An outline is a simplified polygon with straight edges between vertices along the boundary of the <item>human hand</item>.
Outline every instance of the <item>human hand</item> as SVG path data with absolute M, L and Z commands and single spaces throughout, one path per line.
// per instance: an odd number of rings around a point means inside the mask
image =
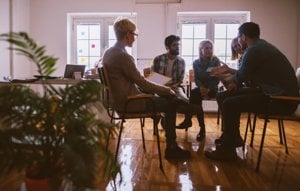
M 231 70 L 230 69 L 226 64 L 221 65 L 223 66 L 219 66 L 212 68 L 212 69 L 210 73 L 211 76 L 215 76 L 218 77 L 222 74 L 227 73 Z
M 237 85 L 234 81 L 231 80 L 230 82 L 229 80 L 226 86 L 226 89 L 229 91 L 233 91 L 237 89 Z
M 170 89 L 170 93 L 169 91 L 170 95 L 175 96 L 176 94 L 176 92 L 172 89 Z
M 226 84 L 230 82 L 233 75 L 229 73 L 224 73 L 219 75 L 218 76 L 218 77 L 224 85 L 225 84 Z

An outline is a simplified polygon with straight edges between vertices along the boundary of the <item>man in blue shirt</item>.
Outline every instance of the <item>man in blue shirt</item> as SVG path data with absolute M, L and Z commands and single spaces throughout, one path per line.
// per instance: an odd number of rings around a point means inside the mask
M 224 130 L 220 138 L 215 140 L 216 146 L 217 144 L 216 150 L 209 150 L 205 151 L 205 154 L 208 158 L 218 160 L 226 160 L 235 158 L 236 154 L 235 147 L 239 145 L 242 139 L 239 132 L 240 116 L 242 112 L 254 112 L 256 113 L 265 112 L 268 106 L 272 114 L 281 113 L 287 114 L 292 113 L 298 105 L 294 104 L 289 105 L 276 102 L 269 103 L 268 95 L 278 95 L 297 96 L 299 95 L 296 76 L 292 66 L 284 54 L 279 51 L 275 46 L 260 38 L 260 31 L 258 23 L 248 22 L 241 25 L 238 30 L 238 37 L 241 44 L 246 43 L 248 48 L 246 50 L 243 56 L 241 66 L 228 83 L 226 92 L 220 94 L 217 98 L 219 106 L 222 111 Z M 259 87 L 254 91 L 250 91 L 244 92 L 241 87 L 245 84 L 252 87 Z

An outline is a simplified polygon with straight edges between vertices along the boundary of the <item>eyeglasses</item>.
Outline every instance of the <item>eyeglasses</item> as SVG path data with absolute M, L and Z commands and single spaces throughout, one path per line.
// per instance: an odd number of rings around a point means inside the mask
M 137 37 L 138 37 L 138 34 L 134 32 L 130 32 L 131 34 Z

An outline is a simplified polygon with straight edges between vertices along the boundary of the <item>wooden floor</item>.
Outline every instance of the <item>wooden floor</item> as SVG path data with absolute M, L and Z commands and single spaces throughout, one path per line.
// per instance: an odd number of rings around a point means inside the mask
M 216 114 L 206 114 L 205 119 L 207 129 L 206 139 L 202 142 L 197 142 L 195 138 L 199 130 L 197 120 L 193 117 L 193 126 L 186 132 L 183 130 L 177 130 L 177 141 L 179 145 L 191 151 L 193 157 L 186 161 L 169 161 L 164 158 L 165 142 L 164 131 L 159 127 L 163 160 L 164 174 L 159 168 L 158 154 L 151 120 L 147 120 L 145 129 L 146 145 L 147 152 L 143 152 L 139 120 L 131 120 L 127 121 L 122 140 L 119 155 L 119 161 L 122 166 L 122 182 L 115 187 L 109 184 L 105 190 L 132 191 L 206 191 L 253 191 L 295 191 L 300 189 L 300 122 L 285 122 L 285 126 L 289 149 L 289 154 L 286 155 L 284 145 L 279 144 L 277 121 L 272 121 L 269 123 L 259 172 L 255 171 L 259 146 L 261 138 L 261 132 L 263 124 L 262 120 L 257 120 L 257 126 L 255 135 L 253 148 L 249 147 L 250 135 L 248 137 L 246 159 L 242 159 L 243 153 L 241 148 L 236 149 L 240 157 L 237 161 L 231 162 L 218 162 L 207 159 L 204 155 L 204 150 L 214 146 L 213 141 L 221 134 L 220 125 L 217 125 Z M 243 137 L 246 124 L 246 116 L 243 116 L 241 123 L 241 133 Z M 182 114 L 177 116 L 177 123 L 181 122 L 183 118 Z M 111 149 L 114 149 L 114 141 L 112 140 Z
M 200 143 L 194 140 L 199 130 L 197 120 L 193 117 L 193 125 L 187 132 L 184 130 L 177 130 L 177 141 L 180 146 L 191 151 L 193 157 L 186 161 L 169 161 L 164 159 L 165 141 L 164 132 L 160 126 L 159 130 L 163 160 L 164 173 L 159 168 L 159 161 L 155 136 L 153 136 L 152 120 L 146 120 L 146 127 L 144 128 L 147 152 L 143 152 L 139 120 L 129 120 L 126 122 L 123 136 L 121 143 L 119 155 L 119 161 L 121 165 L 122 172 L 121 183 L 114 186 L 111 181 L 108 185 L 105 190 L 110 191 L 114 190 L 121 191 L 229 191 L 295 191 L 300 189 L 300 122 L 285 122 L 285 126 L 289 149 L 289 154 L 285 153 L 284 145 L 279 144 L 277 121 L 271 121 L 269 124 L 264 149 L 261 162 L 261 167 L 259 172 L 255 171 L 259 146 L 261 138 L 262 120 L 258 120 L 254 141 L 254 147 L 247 146 L 246 159 L 243 159 L 243 152 L 241 148 L 236 149 L 240 158 L 233 162 L 218 162 L 207 159 L 204 155 L 204 150 L 214 146 L 213 142 L 221 133 L 220 127 L 217 123 L 216 114 L 205 114 L 205 120 L 207 128 L 206 139 Z M 8 177 L 2 177 L 0 180 L 0 191 L 15 191 L 20 189 L 5 186 L 6 183 L 14 181 Z M 241 123 L 241 133 L 243 136 L 246 124 L 246 116 L 243 116 Z M 110 149 L 114 152 L 116 140 L 115 138 L 110 141 Z M 183 115 L 178 115 L 176 123 L 180 123 L 183 119 Z M 247 144 L 249 144 L 250 138 L 250 134 L 247 139 Z

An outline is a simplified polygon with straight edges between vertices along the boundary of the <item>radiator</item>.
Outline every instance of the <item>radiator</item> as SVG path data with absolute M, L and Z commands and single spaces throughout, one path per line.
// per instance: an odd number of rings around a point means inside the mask
M 203 100 L 202 102 L 203 110 L 206 112 L 217 112 L 218 110 L 218 105 L 216 101 L 214 100 Z

